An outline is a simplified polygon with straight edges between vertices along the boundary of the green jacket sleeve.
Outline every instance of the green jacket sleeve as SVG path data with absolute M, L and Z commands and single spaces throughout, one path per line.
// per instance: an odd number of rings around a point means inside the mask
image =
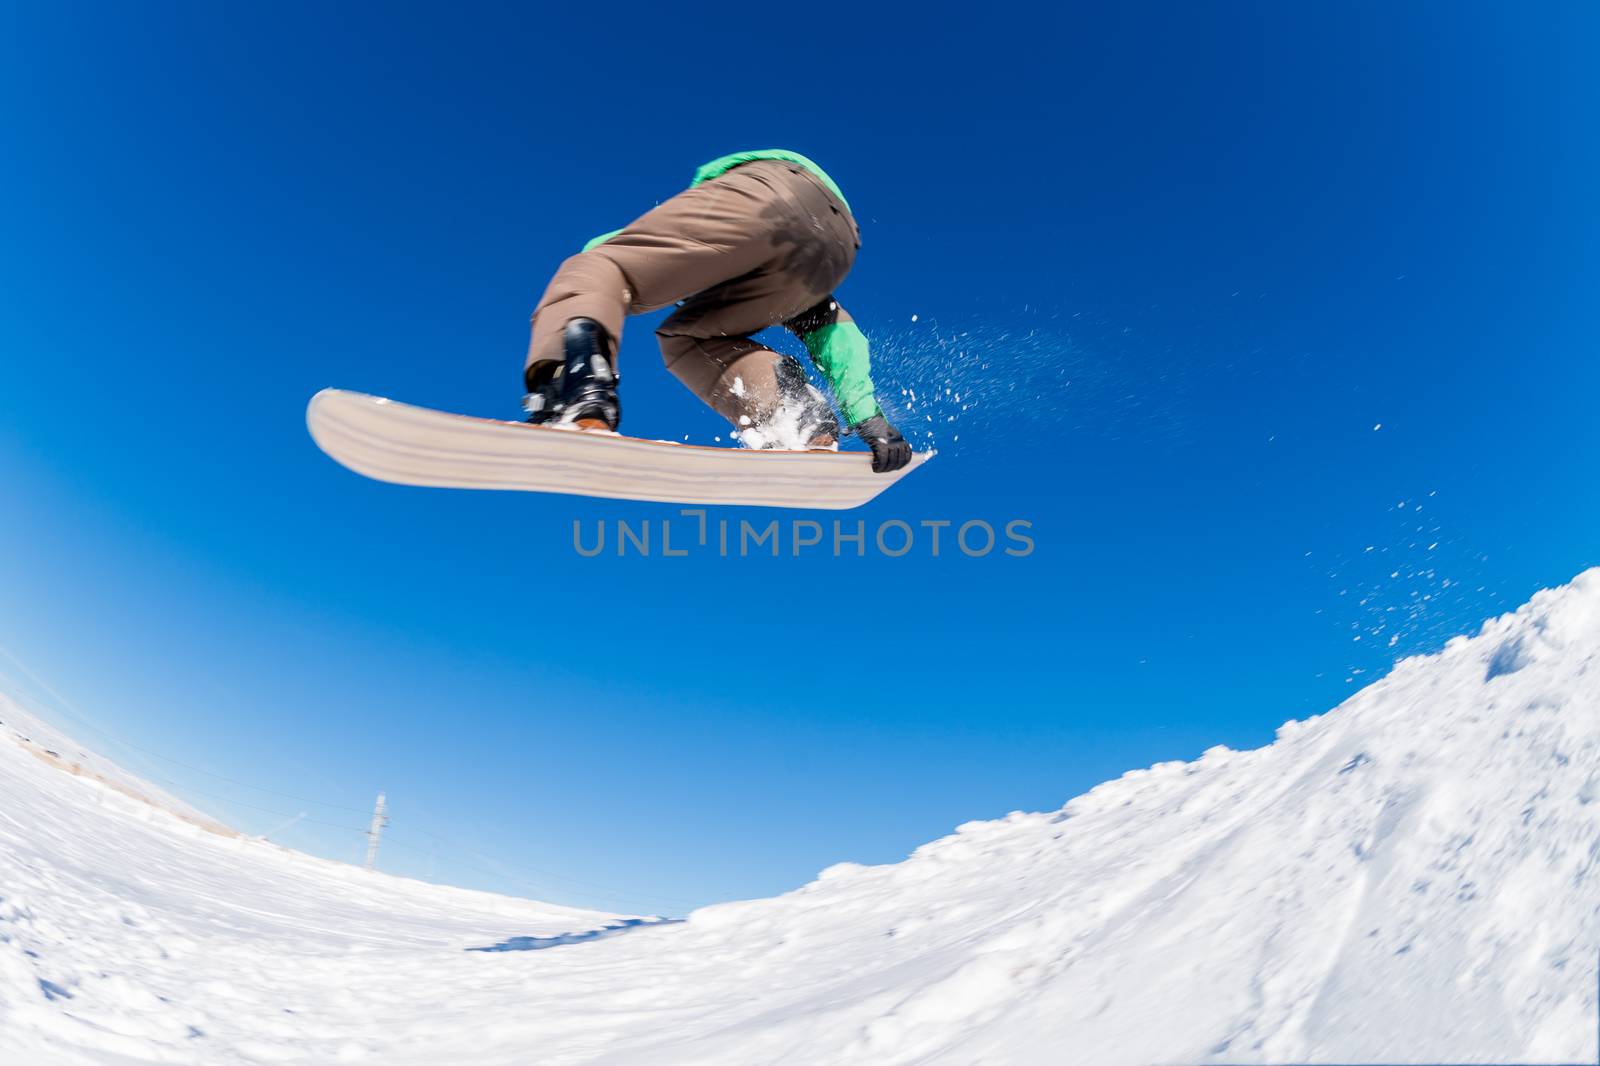
M 845 320 L 831 323 L 801 334 L 801 339 L 815 363 L 825 376 L 848 424 L 854 426 L 880 412 L 870 374 L 869 342 L 854 321 Z

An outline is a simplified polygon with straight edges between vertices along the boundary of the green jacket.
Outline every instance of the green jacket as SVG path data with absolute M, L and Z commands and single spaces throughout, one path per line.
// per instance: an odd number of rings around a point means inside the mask
M 835 321 L 822 324 L 799 335 L 813 361 L 826 378 L 850 427 L 880 413 L 870 375 L 870 345 L 862 332 L 853 321 Z M 777 160 L 796 163 L 811 172 L 848 208 L 848 203 L 839 187 L 821 167 L 807 157 L 785 150 L 773 149 L 733 153 L 707 163 L 697 169 L 689 186 L 693 188 L 712 180 L 745 163 L 761 160 Z M 589 251 L 621 233 L 619 228 L 596 237 L 585 244 L 583 251 Z

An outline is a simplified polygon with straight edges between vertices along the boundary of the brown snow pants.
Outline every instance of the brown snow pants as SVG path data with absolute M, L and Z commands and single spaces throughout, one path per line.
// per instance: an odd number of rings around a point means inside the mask
M 666 367 L 693 392 L 736 425 L 762 423 L 781 404 L 779 366 L 784 357 L 749 338 L 752 333 L 782 323 L 798 334 L 798 318 L 814 321 L 820 305 L 831 308 L 831 294 L 853 265 L 860 233 L 847 207 L 807 170 L 789 162 L 765 160 L 745 164 L 663 202 L 603 244 L 565 260 L 534 311 L 526 365 L 562 359 L 563 328 L 574 318 L 587 317 L 604 326 L 616 351 L 626 315 L 648 312 L 681 301 L 681 306 L 656 330 Z M 840 308 L 836 320 L 850 320 Z

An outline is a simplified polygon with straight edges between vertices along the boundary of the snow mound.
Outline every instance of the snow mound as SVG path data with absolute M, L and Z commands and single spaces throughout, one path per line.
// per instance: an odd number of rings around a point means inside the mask
M 837 865 L 785 897 L 705 907 L 677 925 L 651 925 L 387 878 L 206 831 L 0 742 L 0 1061 L 124 1062 L 651 1063 L 957 1064 L 1595 1061 L 1600 950 L 1600 570 L 1592 570 L 1429 656 L 1410 659 L 1327 715 L 1282 726 L 1273 745 L 1132 771 L 1050 812 L 968 824 L 892 866 Z

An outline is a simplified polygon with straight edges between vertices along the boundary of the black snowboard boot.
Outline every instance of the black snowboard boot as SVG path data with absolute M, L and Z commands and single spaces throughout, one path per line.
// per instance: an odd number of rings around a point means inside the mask
M 535 364 L 526 374 L 528 421 L 537 424 L 575 425 L 580 428 L 615 430 L 620 423 L 620 402 L 617 395 L 618 376 L 612 366 L 605 329 L 591 319 L 577 317 L 567 324 L 564 334 L 564 362 L 559 365 L 552 363 Z

